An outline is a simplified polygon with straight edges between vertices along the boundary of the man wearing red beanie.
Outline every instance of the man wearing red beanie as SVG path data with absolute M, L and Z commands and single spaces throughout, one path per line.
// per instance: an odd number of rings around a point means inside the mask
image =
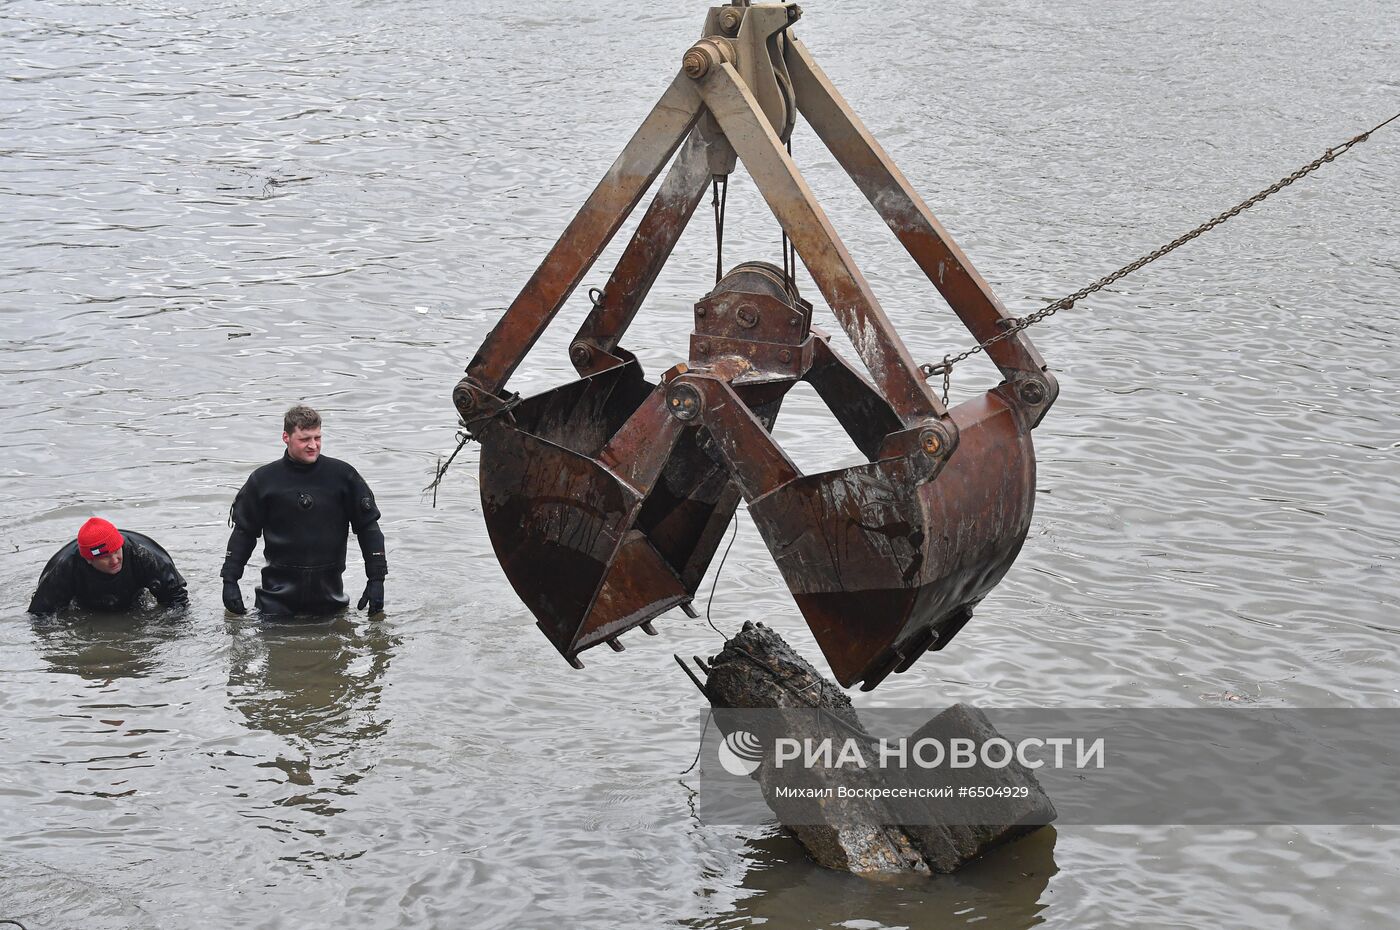
M 86 609 L 113 611 L 132 608 L 143 590 L 149 590 L 161 605 L 184 605 L 187 601 L 186 584 L 169 555 L 158 543 L 140 533 L 119 529 L 107 520 L 94 517 L 83 523 L 75 540 L 62 547 L 46 564 L 28 609 L 33 614 L 54 613 L 74 602 Z

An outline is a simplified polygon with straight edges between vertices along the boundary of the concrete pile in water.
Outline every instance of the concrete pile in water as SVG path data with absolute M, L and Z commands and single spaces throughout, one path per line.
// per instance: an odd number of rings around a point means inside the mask
M 779 771 L 764 763 L 752 774 L 772 810 L 821 866 L 864 874 L 912 871 L 950 873 L 995 847 L 1032 832 L 1055 819 L 1055 809 L 1032 773 L 1017 763 L 994 769 L 979 761 L 971 767 L 941 772 L 950 788 L 1004 788 L 1026 797 L 971 801 L 943 798 L 919 802 L 918 812 L 911 811 L 909 799 L 900 800 L 898 811 L 879 797 L 881 788 L 900 788 L 901 776 L 885 774 L 877 769 L 835 769 L 820 767 L 790 767 Z M 773 709 L 783 736 L 795 740 L 853 739 L 872 752 L 876 740 L 862 725 L 847 694 L 794 651 L 780 636 L 762 624 L 749 622 L 709 662 L 704 690 L 715 709 Z M 946 745 L 953 738 L 968 738 L 980 745 L 998 734 L 984 714 L 974 707 L 960 703 L 936 715 L 907 740 L 934 739 Z M 805 805 L 800 817 L 792 817 L 793 806 L 775 800 L 778 788 L 807 790 L 811 797 L 829 797 L 838 783 L 857 796 Z M 723 731 L 726 716 L 715 717 Z

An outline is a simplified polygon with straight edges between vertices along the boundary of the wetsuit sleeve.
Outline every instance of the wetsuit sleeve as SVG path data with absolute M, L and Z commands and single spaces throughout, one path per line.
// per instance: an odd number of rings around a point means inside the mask
M 219 575 L 225 580 L 236 581 L 241 578 L 246 564 L 252 555 L 262 531 L 261 513 L 257 505 L 258 493 L 251 476 L 238 493 L 230 509 L 229 523 L 233 528 L 227 544 L 226 558 Z
M 73 580 L 71 559 L 65 557 L 66 547 L 52 557 L 41 573 L 37 587 L 27 610 L 32 614 L 47 614 L 56 612 L 67 606 L 75 595 L 75 586 Z
M 155 550 L 143 546 L 144 577 L 145 586 L 155 597 L 159 604 L 182 606 L 188 603 L 187 588 L 185 580 L 178 571 L 169 555 L 163 549 Z
M 367 580 L 383 580 L 387 574 L 387 561 L 385 553 L 385 539 L 377 521 L 357 530 L 357 537 L 364 561 Z
M 385 538 L 377 523 L 381 515 L 371 490 L 361 476 L 352 468 L 350 472 L 350 499 L 347 503 L 351 525 L 357 537 L 364 561 L 367 579 L 382 580 L 387 574 L 387 561 L 385 553 Z

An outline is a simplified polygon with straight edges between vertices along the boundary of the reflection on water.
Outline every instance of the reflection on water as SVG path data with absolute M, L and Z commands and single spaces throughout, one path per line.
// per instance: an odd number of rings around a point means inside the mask
M 917 930 L 934 930 L 954 924 L 985 921 L 998 930 L 1021 930 L 1044 922 L 1042 897 L 1057 869 L 1054 853 L 1057 832 L 1051 826 L 991 852 L 954 875 L 920 876 L 904 875 L 870 879 L 814 868 L 795 839 L 781 830 L 749 840 L 742 851 L 746 869 L 733 910 L 703 921 L 687 922 L 684 926 L 710 928 L 762 925 L 773 930 L 806 930 L 813 927 L 854 927 L 899 926 Z M 872 913 L 885 914 L 892 923 L 879 925 L 863 921 Z
M 358 618 L 343 612 L 328 622 L 272 624 L 246 618 L 231 624 L 232 648 L 228 682 L 229 701 L 244 716 L 247 727 L 284 737 L 285 751 L 257 765 L 278 770 L 291 793 L 275 801 L 280 805 L 301 807 L 311 813 L 331 815 L 343 812 L 342 804 L 373 764 L 372 744 L 385 734 L 389 725 L 380 708 L 385 676 L 399 641 L 382 622 L 357 622 Z
M 105 684 L 124 678 L 144 678 L 152 674 L 158 666 L 158 654 L 163 646 L 189 634 L 182 608 L 161 608 L 154 610 L 115 614 L 70 610 L 57 615 L 34 618 L 33 625 L 41 657 L 54 672 L 78 676 L 94 683 Z

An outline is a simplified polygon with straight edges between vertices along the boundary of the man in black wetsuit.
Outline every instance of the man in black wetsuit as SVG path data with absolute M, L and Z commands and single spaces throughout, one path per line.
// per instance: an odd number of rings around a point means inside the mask
M 183 605 L 187 603 L 186 583 L 166 551 L 149 537 L 129 530 L 120 530 L 107 520 L 94 517 L 83 523 L 76 540 L 68 543 L 52 556 L 43 570 L 28 609 L 32 614 L 46 614 L 59 611 L 75 601 L 85 609 L 119 611 L 132 607 L 143 590 L 149 590 L 161 605 Z
M 222 571 L 224 604 L 231 613 L 246 613 L 238 582 L 260 536 L 264 538 L 265 565 L 254 603 L 264 617 L 287 617 L 299 614 L 329 614 L 345 608 L 349 602 L 342 585 L 349 529 L 356 533 L 365 563 L 367 584 L 357 606 L 373 614 L 382 612 L 387 568 L 384 537 L 378 525 L 380 514 L 369 486 L 350 464 L 320 454 L 322 438 L 320 414 L 301 404 L 288 410 L 284 418 L 284 457 L 254 470 L 237 495 L 230 512 L 232 530 Z

